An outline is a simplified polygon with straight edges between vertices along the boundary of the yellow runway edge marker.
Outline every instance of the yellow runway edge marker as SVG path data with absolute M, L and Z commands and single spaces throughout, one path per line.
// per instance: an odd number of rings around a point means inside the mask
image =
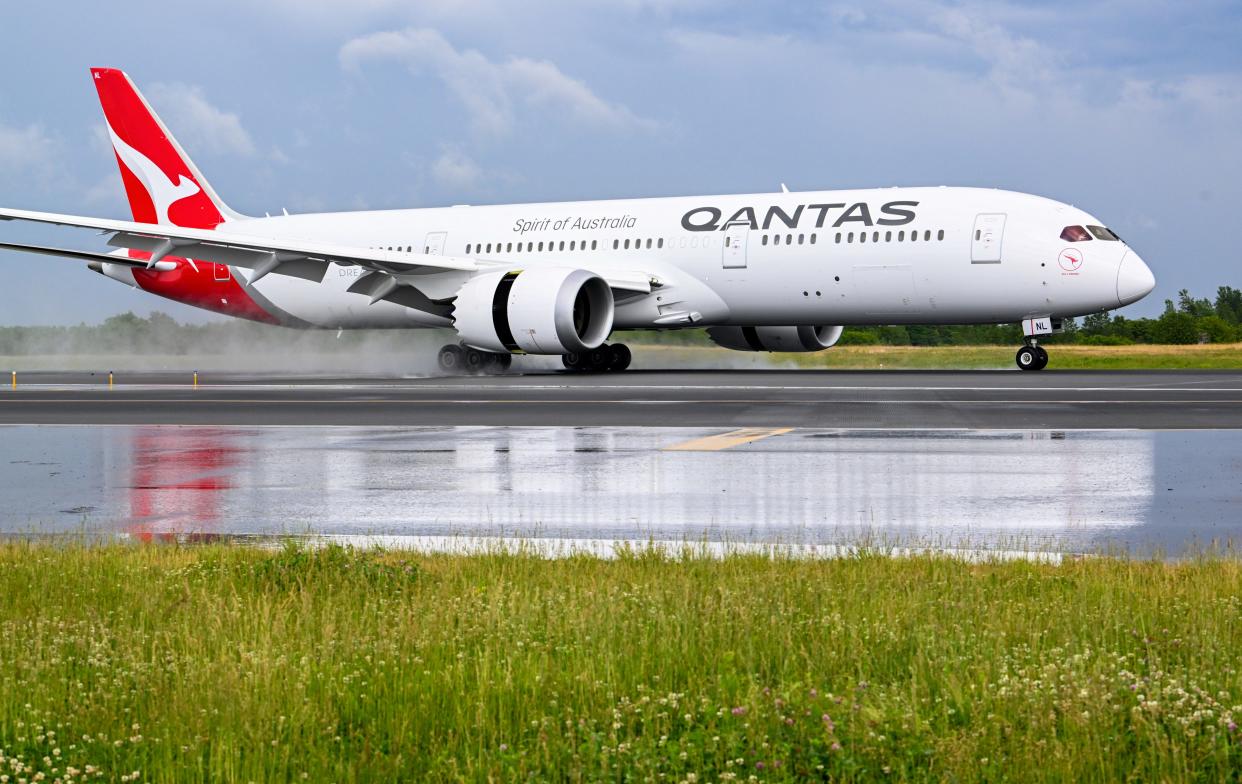
M 781 435 L 791 432 L 793 428 L 745 428 L 711 436 L 704 437 L 667 447 L 663 451 L 717 451 L 757 441 L 774 436 Z

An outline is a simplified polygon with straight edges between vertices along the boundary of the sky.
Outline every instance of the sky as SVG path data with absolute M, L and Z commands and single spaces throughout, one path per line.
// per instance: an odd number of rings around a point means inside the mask
M 864 3 L 715 0 L 300 0 L 96 3 L 23 4 L 0 31 L 0 201 L 2 206 L 108 217 L 130 217 L 87 68 L 115 67 L 127 70 L 230 207 L 247 214 L 723 193 L 925 185 L 998 187 L 1040 194 L 1080 206 L 1107 222 L 1141 254 L 1157 275 L 1158 289 L 1124 314 L 1155 315 L 1182 288 L 1210 297 L 1219 285 L 1242 287 L 1242 260 L 1234 227 L 1242 192 L 1242 9 L 1236 2 L 1140 0 L 945 2 L 938 0 L 870 0 Z M 0 324 L 94 323 L 119 312 L 162 310 L 182 320 L 217 318 L 124 287 L 68 261 L 0 252 Z M 73 230 L 0 224 L 0 238 L 98 249 L 99 239 Z

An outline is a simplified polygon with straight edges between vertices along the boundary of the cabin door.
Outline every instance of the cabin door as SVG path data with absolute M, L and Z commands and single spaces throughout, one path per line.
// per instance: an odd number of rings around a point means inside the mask
M 1002 259 L 1002 247 L 1003 235 L 1006 219 L 1006 214 L 980 214 L 976 217 L 972 239 L 972 248 L 971 259 L 972 263 L 1000 263 Z
M 723 268 L 747 268 L 747 250 L 748 238 L 750 229 L 748 225 L 735 225 L 727 228 L 724 234 L 722 264 Z
M 426 255 L 443 256 L 447 236 L 447 232 L 432 232 L 427 235 L 425 243 L 424 252 Z

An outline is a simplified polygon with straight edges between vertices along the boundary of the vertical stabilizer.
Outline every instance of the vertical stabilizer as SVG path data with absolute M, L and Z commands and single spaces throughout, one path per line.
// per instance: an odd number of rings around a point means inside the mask
M 121 70 L 96 68 L 90 70 L 102 105 L 109 135 L 115 151 L 134 220 L 143 223 L 174 225 L 185 228 L 212 229 L 224 222 L 242 217 L 227 207 L 161 121 L 127 75 Z

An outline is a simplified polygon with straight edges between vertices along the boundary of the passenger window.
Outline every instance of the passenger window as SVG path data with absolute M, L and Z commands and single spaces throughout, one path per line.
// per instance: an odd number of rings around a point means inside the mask
M 836 244 L 840 244 L 842 239 L 842 235 L 839 232 L 835 234 L 835 242 Z
M 768 241 L 769 239 L 768 235 L 764 234 L 766 235 L 762 235 L 761 241 L 761 245 L 766 246 L 768 245 Z M 727 239 L 726 241 L 726 247 L 727 245 Z
M 597 246 L 597 240 L 593 240 L 591 246 L 591 250 L 595 250 Z
M 571 240 L 569 244 L 569 250 L 571 251 L 575 250 L 576 246 L 576 241 Z
M 803 234 L 799 234 L 798 237 L 798 244 L 800 245 L 804 244 L 805 239 L 805 235 Z
M 534 242 L 528 242 L 526 248 L 527 252 L 532 252 L 534 249 Z
M 563 251 L 565 250 L 565 243 L 564 241 L 560 241 L 559 245 L 558 250 Z
M 904 229 L 903 231 L 899 231 L 898 236 L 898 241 L 900 242 L 905 241 L 905 234 Z
M 817 234 L 811 234 L 810 237 L 810 244 L 814 245 L 815 243 L 816 245 L 817 238 Z
M 664 238 L 659 238 L 658 240 L 657 247 L 661 250 L 664 246 Z
M 466 247 L 466 254 L 469 255 L 471 254 L 471 244 L 468 243 Z
M 613 246 L 614 250 L 618 249 L 619 247 L 619 240 L 615 239 L 614 240 L 614 244 Z
M 849 243 L 853 243 L 854 239 L 854 233 L 850 231 L 847 235 L 847 244 Z
M 627 251 L 630 247 L 630 241 L 631 240 L 627 239 L 624 242 L 624 247 Z
M 885 242 L 891 242 L 892 240 L 892 232 L 890 231 L 886 231 L 885 236 Z
M 1097 239 L 1107 241 L 1119 241 L 1120 237 L 1106 227 L 1089 225 L 1085 228 Z
M 910 234 L 910 241 L 917 241 L 918 239 L 918 232 L 916 231 L 911 231 Z
M 943 241 L 945 233 L 943 229 L 942 229 L 938 231 L 937 237 L 938 241 Z
M 788 234 L 787 236 L 786 234 L 786 244 L 793 244 L 793 236 L 792 234 Z
M 931 232 L 930 230 L 926 230 L 924 234 L 924 241 L 930 241 L 931 239 Z
M 880 235 L 878 231 L 877 231 L 873 233 L 873 242 L 877 242 L 879 241 L 879 237 Z
M 859 232 L 859 242 L 864 244 L 867 240 L 867 232 Z
M 976 228 L 975 236 L 975 240 L 978 241 L 981 239 L 981 230 L 977 229 Z M 1061 236 L 1064 236 L 1064 232 L 1063 235 Z

